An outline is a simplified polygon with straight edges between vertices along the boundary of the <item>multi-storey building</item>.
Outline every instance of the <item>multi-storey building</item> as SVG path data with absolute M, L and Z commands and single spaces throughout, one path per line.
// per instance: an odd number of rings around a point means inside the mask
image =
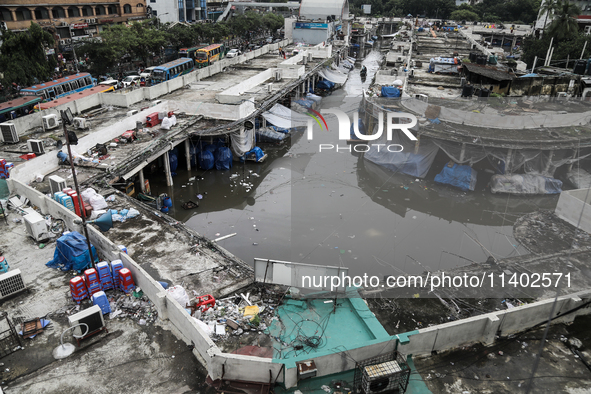
M 45 28 L 52 28 L 61 39 L 78 38 L 98 35 L 104 26 L 115 23 L 122 23 L 137 20 L 145 19 L 148 12 L 146 5 L 146 0 L 114 0 L 110 1 L 90 0 L 4 0 L 0 5 L 0 23 L 7 29 L 17 31 L 26 30 L 33 21 Z

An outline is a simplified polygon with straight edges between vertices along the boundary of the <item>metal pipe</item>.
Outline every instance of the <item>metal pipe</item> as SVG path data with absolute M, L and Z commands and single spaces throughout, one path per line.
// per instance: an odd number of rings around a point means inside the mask
M 70 164 L 72 175 L 78 200 L 78 205 L 80 210 L 84 235 L 86 239 L 89 255 L 90 261 L 93 268 L 96 268 L 94 261 L 94 257 L 92 251 L 92 247 L 90 243 L 87 227 L 87 223 L 85 217 L 87 212 L 83 211 L 83 204 L 75 170 L 72 156 L 70 143 L 65 121 L 63 119 L 62 122 L 66 143 L 68 152 L 68 156 Z

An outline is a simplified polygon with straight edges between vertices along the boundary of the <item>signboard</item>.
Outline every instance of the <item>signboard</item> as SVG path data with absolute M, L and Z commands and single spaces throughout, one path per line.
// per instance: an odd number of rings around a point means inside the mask
M 115 20 L 111 19 L 102 19 L 104 20 L 100 20 L 99 23 L 111 23 Z
M 297 29 L 326 29 L 328 28 L 328 24 L 324 23 L 310 23 L 296 22 L 295 27 Z
M 51 49 L 46 49 L 46 55 L 51 55 L 55 54 L 55 49 L 53 48 L 49 48 Z
M 88 26 L 87 22 L 82 24 L 73 24 L 71 27 L 74 29 L 78 29 L 87 28 Z
M 137 20 L 145 19 L 145 17 L 143 16 L 138 16 L 134 17 L 131 17 L 127 18 L 128 21 Z
M 365 4 L 366 5 L 362 5 L 362 9 L 365 15 L 366 14 L 370 14 L 371 12 L 371 5 Z

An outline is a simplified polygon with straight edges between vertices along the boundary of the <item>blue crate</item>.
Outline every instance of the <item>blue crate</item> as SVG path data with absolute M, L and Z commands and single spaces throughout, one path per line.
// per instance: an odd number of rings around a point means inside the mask
M 102 311 L 103 315 L 111 312 L 111 308 L 106 294 L 102 291 L 95 293 L 91 298 L 93 305 L 98 305 Z

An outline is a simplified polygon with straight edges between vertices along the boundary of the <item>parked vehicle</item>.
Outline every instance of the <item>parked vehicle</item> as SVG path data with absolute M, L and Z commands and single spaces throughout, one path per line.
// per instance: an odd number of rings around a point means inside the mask
M 79 74 L 72 75 L 48 82 L 39 84 L 20 90 L 20 94 L 23 96 L 40 96 L 47 100 L 52 101 L 59 98 L 91 88 L 94 86 L 93 79 L 89 73 L 77 73 Z
M 136 85 L 139 85 L 141 77 L 138 75 L 130 75 L 132 76 L 127 76 L 127 77 L 123 79 L 122 83 L 124 87 L 127 87 L 131 85 L 135 82 Z
M 232 58 L 240 55 L 243 53 L 240 50 L 236 49 L 231 49 L 226 55 L 227 58 Z
M 219 60 L 224 57 L 225 50 L 225 46 L 222 44 L 214 44 L 200 49 L 195 52 L 195 59 L 196 67 L 199 68 L 206 67 Z
M 152 72 L 151 76 L 152 84 L 155 84 L 172 79 L 190 72 L 195 68 L 195 63 L 193 59 L 185 58 L 180 58 L 173 61 L 156 67 Z
M 155 66 L 151 67 L 149 67 L 145 69 L 140 73 L 140 77 L 145 78 L 150 78 L 151 76 L 152 71 L 157 67 Z

